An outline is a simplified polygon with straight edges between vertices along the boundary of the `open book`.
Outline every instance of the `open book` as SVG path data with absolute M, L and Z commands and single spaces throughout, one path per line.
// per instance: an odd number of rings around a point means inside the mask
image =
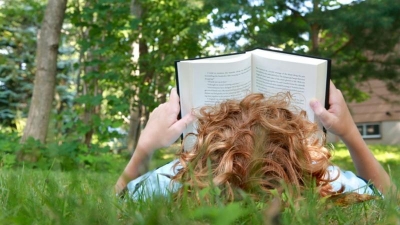
M 256 49 L 244 53 L 225 55 L 215 57 L 184 60 L 175 62 L 176 72 L 176 78 L 181 107 L 181 117 L 191 112 L 192 109 L 196 109 L 206 105 L 213 105 L 228 99 L 241 99 L 250 93 L 262 93 L 267 96 L 271 96 L 281 92 L 290 92 L 293 98 L 291 103 L 307 112 L 309 120 L 315 121 L 314 114 L 309 105 L 310 100 L 314 98 L 318 99 L 321 103 L 327 105 L 329 91 L 330 69 L 330 60 L 321 58 L 299 55 L 272 50 L 262 49 Z M 188 126 L 183 135 L 195 131 L 195 125 Z

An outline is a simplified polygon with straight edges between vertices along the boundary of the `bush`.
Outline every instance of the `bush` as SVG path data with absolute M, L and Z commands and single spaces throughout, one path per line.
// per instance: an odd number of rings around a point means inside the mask
M 20 147 L 19 142 L 19 137 L 17 133 L 10 130 L 4 130 L 2 129 L 0 133 L 0 167 L 3 168 L 9 168 L 13 167 L 16 163 L 17 161 L 16 154 L 15 154 L 17 150 Z
M 28 138 L 24 144 L 20 144 L 19 141 L 20 137 L 16 132 L 10 131 L 2 131 L 0 134 L 0 168 L 14 168 L 25 167 L 34 169 L 38 169 L 64 171 L 69 171 L 83 169 L 93 171 L 121 171 L 126 160 L 123 155 L 113 154 L 108 147 L 103 147 L 99 145 L 92 145 L 90 149 L 85 145 L 79 141 L 73 140 L 55 143 L 55 142 L 43 144 L 32 138 Z

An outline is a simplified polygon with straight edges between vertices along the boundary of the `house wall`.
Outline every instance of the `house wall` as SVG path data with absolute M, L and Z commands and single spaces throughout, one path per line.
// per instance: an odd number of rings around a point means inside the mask
M 400 121 L 384 121 L 386 122 L 382 122 L 381 128 L 382 132 L 382 138 L 377 140 L 367 140 L 365 141 L 369 144 L 379 144 L 384 143 L 382 144 L 396 145 L 400 145 Z
M 398 94 L 391 92 L 387 89 L 386 85 L 383 81 L 377 80 L 370 80 L 360 84 L 358 88 L 369 95 L 370 97 L 369 99 L 363 102 L 352 102 L 348 104 L 350 112 L 351 112 L 354 120 L 357 123 L 379 122 L 386 121 L 400 121 L 400 97 Z

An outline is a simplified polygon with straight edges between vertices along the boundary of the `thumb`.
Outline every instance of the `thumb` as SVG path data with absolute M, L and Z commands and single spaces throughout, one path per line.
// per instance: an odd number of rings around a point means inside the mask
M 315 114 L 318 116 L 323 113 L 325 109 L 318 100 L 314 98 L 315 99 L 311 99 L 310 104 L 311 107 Z
M 313 99 L 310 101 L 310 105 L 315 114 L 319 119 L 323 126 L 326 127 L 328 126 L 332 118 L 331 118 L 332 116 L 322 105 L 317 99 Z

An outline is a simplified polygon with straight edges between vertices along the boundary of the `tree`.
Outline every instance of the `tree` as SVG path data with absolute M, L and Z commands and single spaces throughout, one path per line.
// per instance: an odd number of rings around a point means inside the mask
M 38 39 L 37 45 L 36 68 L 37 66 L 36 72 L 32 100 L 30 105 L 27 123 L 21 140 L 22 142 L 26 141 L 28 137 L 32 137 L 44 143 L 46 139 L 52 105 L 53 101 L 56 82 L 56 74 L 58 50 L 60 35 L 65 13 L 67 2 L 67 0 L 49 0 L 45 13 Z
M 400 64 L 399 55 L 392 54 L 383 61 L 375 57 L 394 52 L 394 45 L 400 41 L 400 6 L 396 0 L 384 1 L 377 0 L 359 1 L 354 1 L 350 4 L 341 4 L 337 1 L 325 0 L 315 0 L 311 1 L 297 0 L 251 1 L 237 1 L 236 3 L 228 4 L 221 0 L 208 0 L 207 4 L 208 10 L 213 10 L 212 19 L 214 26 L 221 27 L 228 23 L 232 23 L 239 29 L 223 35 L 218 38 L 218 42 L 227 46 L 227 51 L 239 51 L 259 47 L 277 47 L 289 52 L 304 53 L 331 58 L 333 62 L 332 78 L 339 88 L 343 90 L 349 99 L 362 100 L 366 96 L 355 87 L 357 82 L 372 78 L 384 80 L 394 89 L 399 86 L 400 76 L 399 68 Z M 246 42 L 242 45 L 238 45 L 240 39 Z

